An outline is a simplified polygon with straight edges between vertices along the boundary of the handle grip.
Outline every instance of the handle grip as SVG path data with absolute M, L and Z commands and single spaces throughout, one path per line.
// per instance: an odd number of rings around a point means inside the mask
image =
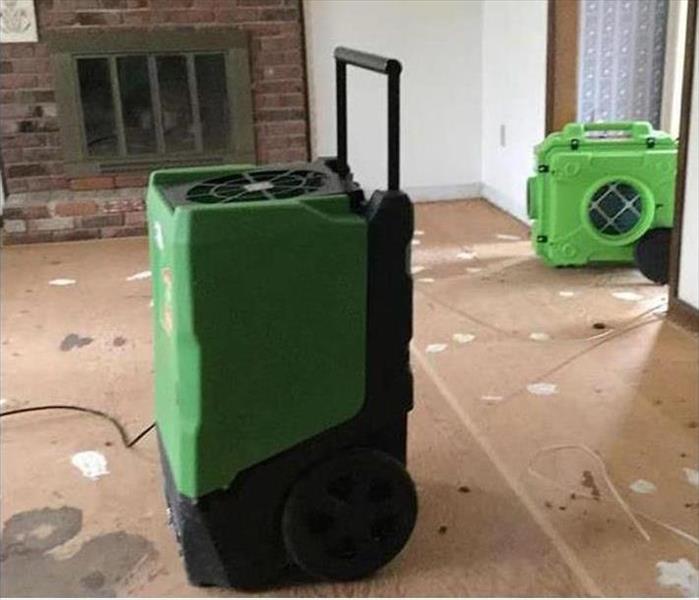
M 628 132 L 630 137 L 642 139 L 645 139 L 653 135 L 653 127 L 649 122 L 639 121 L 617 121 L 615 122 L 574 123 L 567 124 L 564 129 L 564 132 L 567 137 L 576 138 L 583 137 L 590 132 L 609 131 L 617 131 Z
M 389 76 L 388 77 L 388 190 L 398 190 L 400 186 L 400 76 L 402 69 L 401 63 L 397 60 L 343 47 L 336 47 L 334 54 L 336 65 L 337 148 L 337 156 L 338 172 L 342 175 L 346 175 L 349 171 L 347 152 L 347 97 L 346 70 L 347 64 Z

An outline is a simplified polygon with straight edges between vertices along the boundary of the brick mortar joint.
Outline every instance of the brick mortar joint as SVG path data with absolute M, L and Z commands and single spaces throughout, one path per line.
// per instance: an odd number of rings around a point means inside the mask
M 37 192 L 24 192 L 8 194 L 5 199 L 4 208 L 19 208 L 41 206 L 55 207 L 57 203 L 86 202 L 94 202 L 98 205 L 116 201 L 145 200 L 145 187 L 137 187 L 135 188 L 123 188 L 92 190 L 72 190 L 60 189 Z

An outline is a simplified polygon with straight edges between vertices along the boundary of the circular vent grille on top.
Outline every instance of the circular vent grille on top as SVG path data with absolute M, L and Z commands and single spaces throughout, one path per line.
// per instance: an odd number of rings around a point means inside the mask
M 326 183 L 326 175 L 320 172 L 305 170 L 260 170 L 231 174 L 203 181 L 193 186 L 187 191 L 186 200 L 190 202 L 214 204 L 212 203 L 244 202 L 292 198 L 317 191 Z
M 597 230 L 606 235 L 622 235 L 632 230 L 640 221 L 642 214 L 642 200 L 640 192 L 630 184 L 619 181 L 611 181 L 598 189 L 590 200 L 588 211 L 590 219 Z

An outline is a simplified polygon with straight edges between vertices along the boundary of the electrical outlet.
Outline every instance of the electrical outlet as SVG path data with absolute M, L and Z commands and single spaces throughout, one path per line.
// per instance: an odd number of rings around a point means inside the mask
M 500 127 L 500 146 L 502 147 L 506 147 L 506 128 L 505 124 L 501 124 Z

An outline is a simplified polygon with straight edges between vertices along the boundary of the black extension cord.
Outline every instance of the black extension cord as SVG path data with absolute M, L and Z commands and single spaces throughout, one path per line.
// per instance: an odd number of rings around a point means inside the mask
M 118 431 L 123 445 L 127 448 L 132 448 L 155 427 L 155 421 L 130 440 L 126 431 L 123 426 L 117 419 L 110 415 L 99 410 L 80 406 L 55 404 L 56 405 L 45 405 L 23 408 L 0 412 L 1 417 L 48 410 L 70 410 L 99 416 L 108 420 Z

